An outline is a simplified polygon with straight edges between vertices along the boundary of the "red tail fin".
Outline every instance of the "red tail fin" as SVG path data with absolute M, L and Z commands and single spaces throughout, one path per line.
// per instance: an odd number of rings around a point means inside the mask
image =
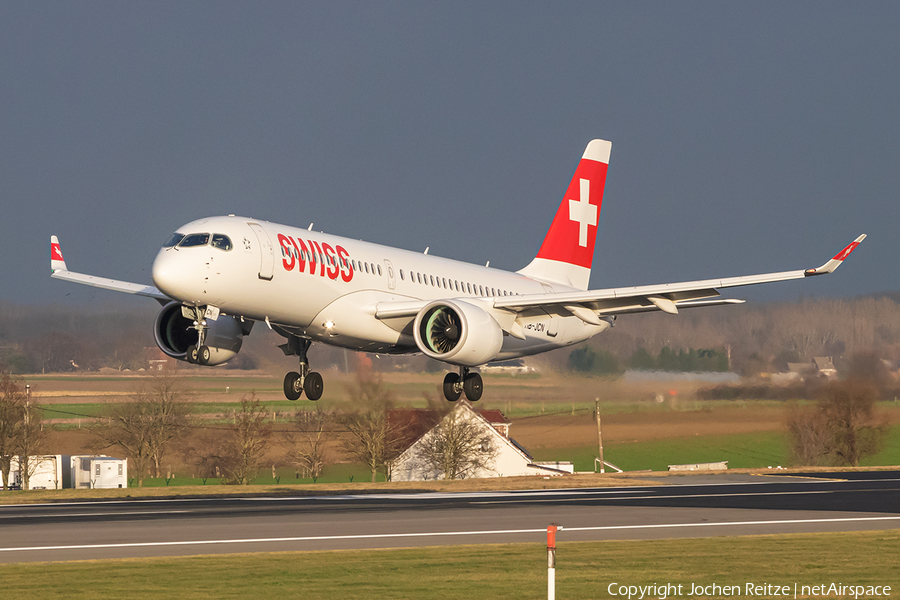
M 603 140 L 592 140 L 588 145 L 575 172 L 547 234 L 535 259 L 518 273 L 537 279 L 563 284 L 579 289 L 587 289 L 594 250 L 611 147 L 611 143 Z

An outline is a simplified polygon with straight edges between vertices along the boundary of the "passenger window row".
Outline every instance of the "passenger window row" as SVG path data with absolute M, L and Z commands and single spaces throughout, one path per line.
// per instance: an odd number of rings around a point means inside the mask
M 409 271 L 409 277 L 411 282 L 423 285 L 427 285 L 474 296 L 490 297 L 518 295 L 513 292 L 506 290 L 450 279 Z M 402 281 L 406 281 L 406 275 L 403 269 L 399 269 L 399 274 Z

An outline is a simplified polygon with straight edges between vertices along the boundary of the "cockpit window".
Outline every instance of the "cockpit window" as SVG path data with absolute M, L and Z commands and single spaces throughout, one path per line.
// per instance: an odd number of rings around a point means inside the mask
M 178 233 L 177 232 L 172 234 L 172 236 L 167 240 L 163 246 L 164 248 L 168 248 L 176 246 L 181 240 L 185 237 L 184 234 Z
M 208 244 L 210 239 L 210 234 L 206 233 L 199 233 L 186 235 L 178 245 L 180 247 L 190 247 L 203 246 Z
M 223 234 L 213 234 L 211 246 L 227 251 L 232 249 L 232 243 L 229 237 Z

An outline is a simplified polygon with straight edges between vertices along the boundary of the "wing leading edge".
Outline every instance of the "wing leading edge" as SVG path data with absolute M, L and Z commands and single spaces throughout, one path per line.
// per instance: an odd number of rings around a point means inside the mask
M 68 271 L 57 236 L 51 236 L 51 277 L 94 287 L 148 297 L 155 299 L 163 305 L 172 300 L 156 288 L 157 287 L 94 276 Z
M 597 324 L 602 316 L 655 311 L 659 310 L 676 315 L 679 308 L 707 307 L 717 305 L 743 303 L 743 300 L 718 298 L 721 289 L 800 279 L 833 272 L 865 238 L 864 233 L 819 268 L 815 268 L 755 275 L 675 283 L 596 290 L 536 294 L 478 299 L 494 308 L 517 313 L 530 309 L 550 307 L 562 307 L 588 323 Z M 376 306 L 376 317 L 381 319 L 415 316 L 429 301 L 382 302 Z

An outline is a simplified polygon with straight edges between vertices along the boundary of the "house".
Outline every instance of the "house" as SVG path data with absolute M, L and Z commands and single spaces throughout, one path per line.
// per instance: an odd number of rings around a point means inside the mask
M 779 383 L 783 384 L 817 378 L 832 379 L 837 376 L 837 371 L 834 366 L 832 357 L 814 357 L 811 361 L 800 363 L 788 363 L 788 372 L 774 375 L 772 379 L 774 383 Z
M 451 412 L 439 419 L 435 418 L 435 411 L 402 411 L 409 414 L 411 422 L 422 430 L 421 434 L 410 436 L 410 445 L 390 464 L 389 471 L 391 481 L 417 481 L 443 479 L 444 475 L 426 457 L 427 448 L 434 440 L 440 426 L 448 427 L 455 422 L 461 422 L 474 428 L 481 440 L 480 444 L 487 454 L 481 464 L 469 466 L 462 475 L 466 478 L 479 478 L 533 475 L 562 475 L 564 470 L 535 464 L 531 456 L 509 436 L 510 423 L 499 410 L 474 410 L 468 402 L 460 400 Z M 430 422 L 433 426 L 426 429 L 421 426 Z M 392 418 L 397 419 L 396 413 Z

